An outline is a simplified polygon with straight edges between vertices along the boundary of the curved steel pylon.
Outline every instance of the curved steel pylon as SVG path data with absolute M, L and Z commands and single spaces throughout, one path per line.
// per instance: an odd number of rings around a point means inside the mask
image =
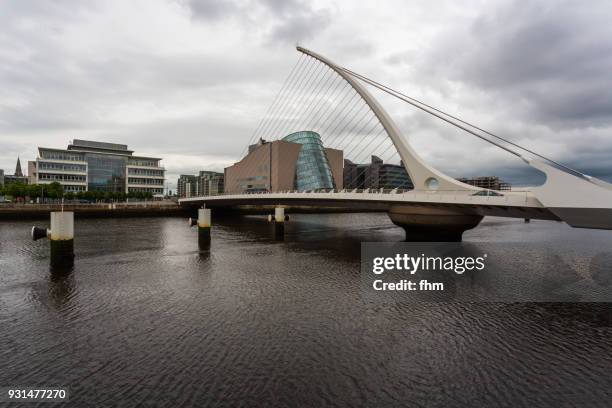
M 545 174 L 546 179 L 543 185 L 532 189 L 531 194 L 553 213 L 573 227 L 598 228 L 612 229 L 612 184 L 580 173 L 567 171 L 538 158 L 529 159 L 518 153 L 483 138 L 485 140 L 519 157 L 528 164 Z M 397 126 L 385 110 L 360 81 L 358 77 L 353 77 L 350 71 L 339 66 L 320 54 L 299 46 L 297 50 L 325 64 L 345 80 L 362 98 L 378 119 L 397 150 L 413 183 L 416 190 L 449 190 L 468 193 L 482 189 L 458 181 L 427 164 L 402 136 Z M 476 136 L 483 137 L 461 125 L 443 118 L 448 122 Z M 420 108 L 435 116 L 441 117 L 422 107 Z
M 376 116 L 394 145 L 398 152 L 414 185 L 415 189 L 420 190 L 432 190 L 477 191 L 481 189 L 461 182 L 460 182 L 451 177 L 446 175 L 425 163 L 424 161 L 405 140 L 402 136 L 396 124 L 380 104 L 360 82 L 347 73 L 340 67 L 325 57 L 305 48 L 298 46 L 297 50 L 321 62 L 329 67 L 350 84 L 353 89 L 358 93 Z

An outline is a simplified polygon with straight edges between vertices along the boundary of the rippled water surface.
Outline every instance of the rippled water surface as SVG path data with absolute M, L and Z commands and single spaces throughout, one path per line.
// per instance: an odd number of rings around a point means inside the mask
M 609 303 L 510 303 L 426 302 L 392 303 L 370 302 L 360 292 L 360 241 L 401 241 L 404 232 L 392 225 L 384 214 L 355 214 L 351 215 L 299 215 L 291 218 L 284 242 L 274 241 L 269 224 L 256 217 L 215 220 L 211 251 L 198 251 L 196 232 L 181 218 L 159 218 L 76 220 L 74 270 L 50 272 L 48 241 L 30 241 L 32 221 L 0 222 L 0 386 L 68 385 L 71 406 L 406 406 L 609 407 L 612 400 L 612 335 Z M 546 244 L 569 247 L 566 261 L 580 272 L 584 262 L 570 250 L 585 245 L 603 251 L 612 247 L 612 231 L 573 230 L 562 223 L 492 219 L 464 235 L 465 241 L 523 242 L 536 253 Z

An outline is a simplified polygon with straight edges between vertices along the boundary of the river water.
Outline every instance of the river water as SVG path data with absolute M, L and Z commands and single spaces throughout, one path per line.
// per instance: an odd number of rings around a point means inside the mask
M 610 303 L 426 302 L 378 302 L 361 295 L 360 246 L 361 241 L 402 241 L 403 231 L 390 223 L 385 214 L 352 214 L 344 215 L 297 215 L 288 223 L 284 241 L 273 240 L 271 228 L 261 217 L 239 217 L 214 220 L 211 250 L 198 250 L 196 233 L 183 218 L 76 219 L 74 268 L 66 271 L 50 271 L 48 241 L 30 241 L 30 226 L 44 222 L 20 221 L 0 222 L 0 386 L 68 386 L 71 406 L 377 406 L 609 407 L 612 400 L 612 323 Z M 487 219 L 476 229 L 464 234 L 465 242 L 523 243 L 536 253 L 545 246 L 594 248 L 596 255 L 612 248 L 612 232 L 573 229 L 556 222 Z M 568 249 L 565 262 L 577 271 L 588 270 L 588 261 Z M 602 274 L 576 282 L 596 281 L 601 287 L 612 283 Z M 550 279 L 563 272 L 550 267 Z M 522 256 L 509 250 L 508 258 Z

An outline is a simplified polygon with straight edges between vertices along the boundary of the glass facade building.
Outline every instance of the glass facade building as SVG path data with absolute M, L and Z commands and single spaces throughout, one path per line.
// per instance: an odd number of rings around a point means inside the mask
M 75 139 L 65 150 L 39 147 L 39 157 L 33 162 L 31 172 L 35 173 L 35 179 L 30 181 L 41 184 L 50 183 L 56 181 L 63 185 L 65 191 L 75 192 L 82 191 L 97 191 L 127 193 L 136 192 L 145 192 L 155 194 L 163 194 L 165 169 L 159 165 L 161 159 L 148 157 L 134 156 L 132 151 L 128 149 L 127 145 Z
M 286 136 L 282 140 L 302 145 L 298 155 L 295 172 L 295 190 L 299 191 L 312 190 L 330 190 L 335 188 L 335 184 L 330 165 L 327 158 L 324 147 L 319 134 L 312 131 L 299 131 Z
M 127 160 L 126 156 L 118 156 L 103 154 L 87 153 L 85 157 L 88 169 L 88 191 L 125 192 L 125 172 Z

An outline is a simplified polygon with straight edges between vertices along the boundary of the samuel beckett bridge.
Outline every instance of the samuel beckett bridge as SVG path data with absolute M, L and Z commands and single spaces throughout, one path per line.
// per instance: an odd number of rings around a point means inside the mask
M 323 56 L 301 47 L 296 48 L 302 54 L 252 136 L 246 156 L 239 162 L 225 170 L 225 194 L 180 199 L 180 205 L 209 208 L 243 209 L 282 207 L 290 211 L 334 208 L 338 211 L 385 211 L 394 223 L 405 229 L 407 240 L 438 240 L 459 241 L 464 231 L 476 227 L 484 216 L 494 216 L 563 221 L 573 227 L 584 228 L 612 229 L 612 185 L 563 165 L 533 151 L 417 100 L 369 78 L 335 64 Z M 393 120 L 365 86 L 375 88 L 516 156 L 547 176 L 544 184 L 526 191 L 494 191 L 462 183 L 427 164 L 408 143 Z M 343 173 L 343 159 L 356 160 L 371 155 L 400 159 L 412 184 L 411 189 L 378 187 L 376 176 L 365 166 L 355 166 L 351 181 Z

